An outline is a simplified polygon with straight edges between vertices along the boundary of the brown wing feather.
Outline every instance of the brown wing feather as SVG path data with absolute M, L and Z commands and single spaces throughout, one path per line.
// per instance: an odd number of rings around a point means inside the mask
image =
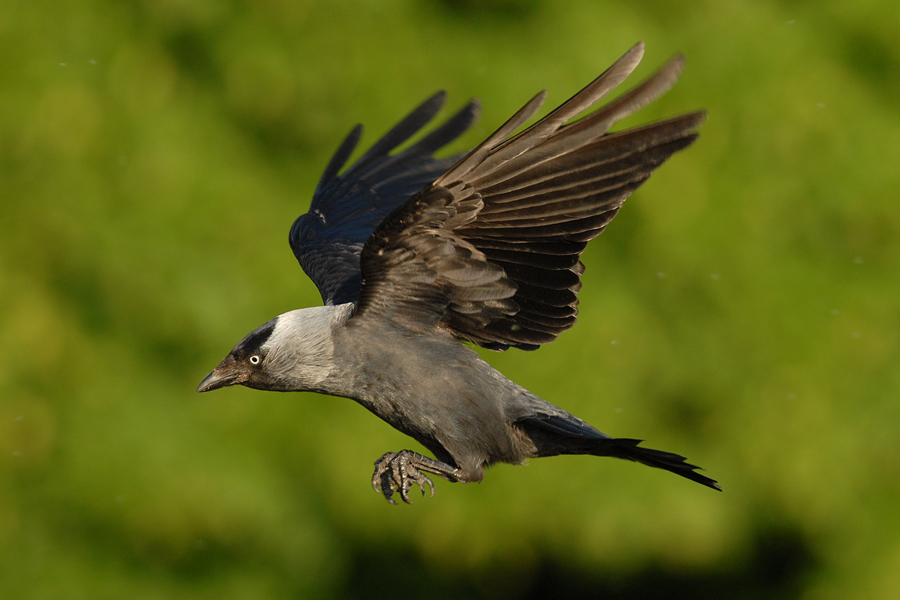
M 441 324 L 458 336 L 489 348 L 504 349 L 510 346 L 531 349 L 550 342 L 575 323 L 582 265 L 579 258 L 588 241 L 599 235 L 615 216 L 626 198 L 670 156 L 694 142 L 705 114 L 698 112 L 611 134 L 608 128 L 668 90 L 678 77 L 684 60 L 678 56 L 640 85 L 577 122 L 566 123 L 595 104 L 629 75 L 641 58 L 644 45 L 638 44 L 578 94 L 529 128 L 513 136 L 513 132 L 536 111 L 543 97 L 539 94 L 502 127 L 437 180 L 388 217 L 367 242 L 362 257 L 364 284 L 357 316 L 376 310 L 404 327 L 419 330 Z

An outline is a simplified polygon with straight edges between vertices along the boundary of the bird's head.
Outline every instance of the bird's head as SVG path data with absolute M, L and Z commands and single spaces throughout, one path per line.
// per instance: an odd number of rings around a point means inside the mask
M 333 367 L 334 346 L 332 329 L 338 316 L 335 312 L 339 307 L 325 306 L 295 310 L 281 315 L 260 326 L 241 340 L 210 374 L 200 384 L 197 391 L 204 392 L 234 385 L 243 385 L 251 388 L 275 391 L 309 391 L 327 377 Z
M 210 374 L 202 381 L 197 391 L 204 392 L 234 385 L 244 385 L 248 387 L 262 387 L 265 383 L 265 362 L 270 350 L 270 341 L 276 328 L 279 317 L 276 317 L 256 329 L 241 340 Z

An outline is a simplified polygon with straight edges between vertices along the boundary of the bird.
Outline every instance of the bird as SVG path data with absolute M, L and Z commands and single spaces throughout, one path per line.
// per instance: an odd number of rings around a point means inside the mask
M 434 497 L 433 475 L 451 482 L 481 482 L 486 468 L 499 463 L 523 464 L 527 459 L 560 455 L 611 456 L 666 470 L 716 490 L 722 487 L 681 455 L 641 446 L 642 440 L 612 437 L 503 376 L 471 348 L 534 350 L 553 341 L 576 322 L 585 246 L 605 229 L 626 200 L 668 157 L 694 143 L 707 113 L 698 111 L 611 133 L 610 127 L 669 90 L 681 73 L 685 57 L 678 54 L 642 83 L 593 111 L 587 112 L 632 73 L 643 56 L 644 44 L 640 41 L 582 90 L 534 124 L 515 133 L 539 108 L 547 92 L 537 94 L 488 138 L 468 153 L 437 159 L 434 154 L 466 131 L 478 117 L 481 104 L 475 99 L 407 148 L 393 152 L 432 121 L 446 100 L 444 91 L 429 97 L 341 172 L 362 136 L 362 125 L 355 126 L 329 161 L 314 192 L 309 211 L 295 220 L 288 236 L 293 253 L 322 296 L 323 305 L 288 311 L 261 325 L 243 338 L 199 385 L 198 393 L 239 384 L 254 389 L 285 392 L 304 391 L 352 399 L 432 452 L 433 458 L 411 450 L 384 453 L 375 463 L 371 486 L 393 505 L 395 492 L 408 504 L 414 486 Z

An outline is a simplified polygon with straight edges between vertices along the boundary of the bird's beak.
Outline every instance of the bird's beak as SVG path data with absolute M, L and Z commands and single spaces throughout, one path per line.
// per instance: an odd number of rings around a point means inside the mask
M 238 370 L 224 366 L 220 364 L 202 381 L 197 389 L 197 392 L 205 392 L 240 383 L 240 378 L 241 374 Z

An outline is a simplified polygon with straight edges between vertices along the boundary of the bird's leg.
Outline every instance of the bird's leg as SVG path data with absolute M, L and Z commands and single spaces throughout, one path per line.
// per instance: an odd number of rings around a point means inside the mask
M 386 453 L 375 462 L 375 469 L 372 479 L 372 484 L 375 491 L 383 494 L 390 503 L 395 504 L 392 498 L 394 492 L 399 491 L 402 500 L 410 504 L 409 491 L 414 483 L 419 486 L 424 497 L 426 484 L 430 489 L 431 495 L 434 496 L 434 485 L 430 478 L 424 475 L 422 471 L 439 476 L 451 482 L 457 482 L 464 478 L 462 471 L 447 464 L 408 450 L 404 450 L 395 453 L 391 452 Z

